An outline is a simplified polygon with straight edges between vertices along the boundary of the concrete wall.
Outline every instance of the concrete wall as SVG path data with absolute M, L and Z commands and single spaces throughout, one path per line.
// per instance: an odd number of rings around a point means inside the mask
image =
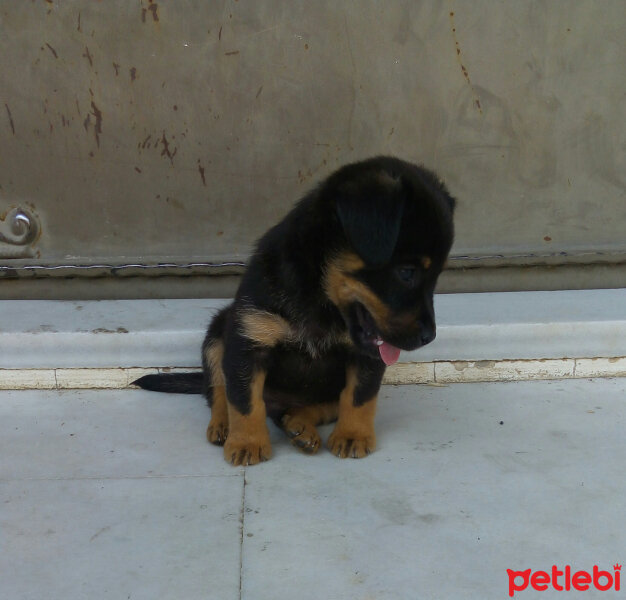
M 451 289 L 513 289 L 626 285 L 626 152 L 624 117 L 626 6 L 623 0 L 420 2 L 414 0 L 218 1 L 0 1 L 0 297 L 61 295 L 59 285 L 78 295 L 219 295 L 236 280 L 201 277 L 208 274 L 232 275 L 246 259 L 253 241 L 315 182 L 343 163 L 388 152 L 436 169 L 458 199 L 457 237 L 446 285 Z M 168 275 L 145 289 L 145 275 Z M 79 278 L 60 285 L 59 276 Z M 109 280 L 131 275 L 113 286 Z

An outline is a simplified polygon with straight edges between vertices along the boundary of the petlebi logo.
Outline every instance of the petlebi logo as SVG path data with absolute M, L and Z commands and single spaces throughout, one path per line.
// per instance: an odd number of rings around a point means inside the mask
M 507 569 L 509 584 L 509 596 L 513 598 L 516 592 L 522 592 L 528 588 L 538 591 L 544 591 L 550 588 L 559 591 L 585 591 L 594 589 L 600 591 L 621 591 L 621 571 L 622 565 L 615 563 L 612 571 L 600 570 L 599 565 L 594 565 L 591 571 L 579 570 L 574 571 L 570 565 L 566 565 L 562 570 L 556 565 L 552 565 L 550 571 L 533 571 L 529 569 L 518 571 Z

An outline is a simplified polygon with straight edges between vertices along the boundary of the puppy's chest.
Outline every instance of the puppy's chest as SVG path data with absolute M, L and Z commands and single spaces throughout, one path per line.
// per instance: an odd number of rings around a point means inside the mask
M 292 326 L 292 335 L 287 338 L 284 342 L 287 347 L 291 346 L 296 347 L 310 355 L 312 358 L 316 358 L 334 349 L 341 348 L 347 348 L 352 346 L 352 342 L 347 331 L 336 328 L 323 329 L 320 325 L 307 323 Z
M 309 321 L 293 319 L 288 320 L 274 313 L 253 309 L 247 309 L 240 314 L 241 330 L 244 336 L 256 344 L 270 349 L 279 346 L 285 349 L 291 349 L 296 352 L 305 352 L 313 358 L 317 358 L 332 349 L 339 347 L 346 348 L 352 346 L 352 342 L 346 328 L 333 323 L 325 324 L 314 321 Z

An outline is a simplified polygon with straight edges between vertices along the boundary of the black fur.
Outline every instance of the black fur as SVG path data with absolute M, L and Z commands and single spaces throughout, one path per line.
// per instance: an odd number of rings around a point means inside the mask
M 260 369 L 267 373 L 263 393 L 268 415 L 278 420 L 290 407 L 337 400 L 346 382 L 346 366 L 356 367 L 359 382 L 354 397 L 355 406 L 376 395 L 386 367 L 365 329 L 372 321 L 357 301 L 342 307 L 332 301 L 324 284 L 327 271 L 334 258 L 348 251 L 358 256 L 365 265 L 351 275 L 389 308 L 390 321 L 378 326 L 379 338 L 400 349 L 411 350 L 430 342 L 435 336 L 433 291 L 453 241 L 453 211 L 455 202 L 439 179 L 428 170 L 392 157 L 379 157 L 342 167 L 314 189 L 259 240 L 232 304 L 219 312 L 210 325 L 203 349 L 220 339 L 224 344 L 223 369 L 229 403 L 244 415 L 250 410 L 250 384 L 253 372 Z M 256 344 L 244 335 L 241 314 L 251 308 L 278 315 L 298 332 L 297 340 L 284 340 L 272 347 Z M 134 383 L 147 389 L 192 393 L 201 389 L 211 402 L 211 381 L 203 351 L 204 381 L 197 373 L 186 378 L 180 374 L 147 376 Z
M 196 394 L 202 393 L 203 387 L 204 374 L 199 372 L 191 373 L 170 373 L 146 375 L 131 383 L 147 390 L 173 393 Z

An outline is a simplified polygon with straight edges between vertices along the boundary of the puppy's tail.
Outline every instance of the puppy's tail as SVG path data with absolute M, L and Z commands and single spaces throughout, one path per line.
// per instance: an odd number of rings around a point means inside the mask
M 201 394 L 203 390 L 203 372 L 192 372 L 190 373 L 171 373 L 147 375 L 133 381 L 131 385 L 135 385 L 147 390 L 170 393 L 197 394 Z

